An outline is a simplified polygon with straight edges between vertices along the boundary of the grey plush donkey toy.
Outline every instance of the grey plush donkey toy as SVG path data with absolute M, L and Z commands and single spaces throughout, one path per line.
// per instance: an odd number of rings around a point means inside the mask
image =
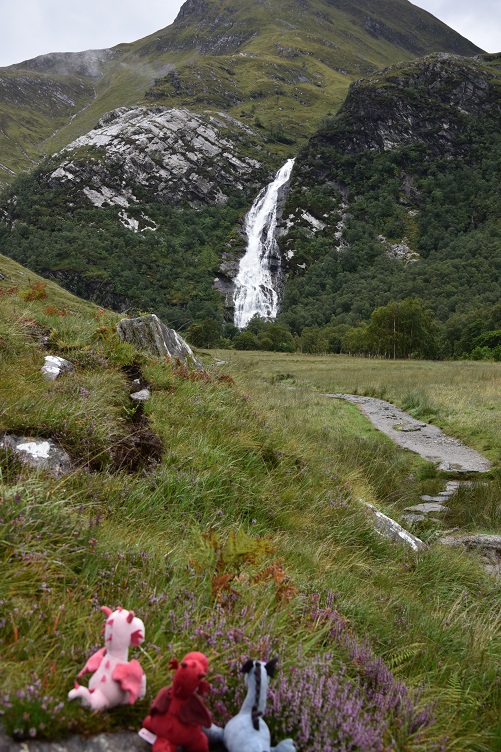
M 266 662 L 248 660 L 242 667 L 247 688 L 247 695 L 238 714 L 231 719 L 223 729 L 213 724 L 210 729 L 204 729 L 210 742 L 223 742 L 228 752 L 295 752 L 296 748 L 292 739 L 286 739 L 282 741 L 275 747 L 271 747 L 270 734 L 268 727 L 262 717 L 265 709 L 268 683 L 275 673 L 277 659 Z

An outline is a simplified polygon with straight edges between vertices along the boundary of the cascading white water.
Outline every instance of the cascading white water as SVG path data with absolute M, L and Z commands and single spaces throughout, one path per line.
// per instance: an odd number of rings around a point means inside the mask
M 270 268 L 271 259 L 279 260 L 275 235 L 277 220 L 277 205 L 280 190 L 289 180 L 295 159 L 289 159 L 277 173 L 273 181 L 259 193 L 246 218 L 245 227 L 247 238 L 247 246 L 246 251 L 240 262 L 238 274 L 235 280 L 234 307 L 234 325 L 240 329 L 244 328 L 255 314 L 265 318 L 276 318 L 278 311 L 278 294 L 275 288 L 274 277 Z

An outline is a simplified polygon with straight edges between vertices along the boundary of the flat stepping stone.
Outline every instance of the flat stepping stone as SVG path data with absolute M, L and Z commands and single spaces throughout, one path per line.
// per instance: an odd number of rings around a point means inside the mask
M 447 507 L 440 503 L 431 502 L 427 502 L 422 504 L 418 504 L 414 506 L 406 508 L 404 511 L 406 512 L 422 514 L 426 515 L 432 513 L 441 513 L 449 510 Z
M 406 514 L 402 514 L 401 521 L 406 524 L 412 526 L 417 523 L 424 521 L 426 519 L 425 515 L 413 513 Z

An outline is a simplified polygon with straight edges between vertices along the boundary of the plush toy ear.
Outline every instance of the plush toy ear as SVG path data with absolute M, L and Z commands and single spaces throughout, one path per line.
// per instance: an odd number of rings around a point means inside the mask
M 173 669 L 171 670 L 176 670 L 179 668 L 179 664 L 177 660 L 177 659 L 174 658 L 169 661 L 169 668 Z
M 252 669 L 254 665 L 254 663 L 250 658 L 246 663 L 242 665 L 241 670 L 241 672 L 245 673 L 249 673 Z
M 108 617 L 113 613 L 111 609 L 112 608 L 110 608 L 106 606 L 101 606 L 101 611 Z
M 271 679 L 274 676 L 276 669 L 278 661 L 278 658 L 273 658 L 273 659 L 269 661 L 265 664 L 265 668 L 268 675 Z

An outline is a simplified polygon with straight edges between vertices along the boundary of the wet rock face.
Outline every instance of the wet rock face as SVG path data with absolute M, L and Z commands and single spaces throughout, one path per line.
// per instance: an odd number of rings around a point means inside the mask
M 61 152 L 62 162 L 48 177 L 51 187 L 63 186 L 72 192 L 76 191 L 95 206 L 116 205 L 124 209 L 147 195 L 149 200 L 178 204 L 187 203 L 194 206 L 225 204 L 230 192 L 254 190 L 262 163 L 245 153 L 245 145 L 251 143 L 257 145 L 259 138 L 252 130 L 227 115 L 195 114 L 183 109 L 123 107 L 106 114 L 94 129 L 70 144 Z
M 120 339 L 133 345 L 139 349 L 157 357 L 164 357 L 177 358 L 203 371 L 203 366 L 194 355 L 190 347 L 176 331 L 167 327 L 154 313 L 145 316 L 129 319 L 122 319 L 117 326 L 117 332 Z

